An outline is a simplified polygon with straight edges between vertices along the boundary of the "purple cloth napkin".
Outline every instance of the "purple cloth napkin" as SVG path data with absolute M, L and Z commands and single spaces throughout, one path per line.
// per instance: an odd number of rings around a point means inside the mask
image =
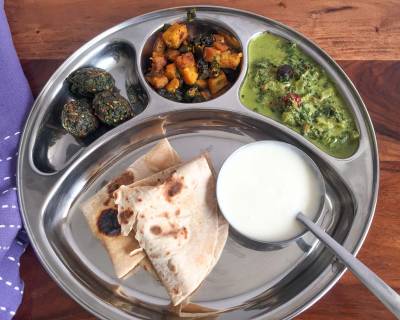
M 17 196 L 16 179 L 16 172 L 18 152 L 18 145 L 25 119 L 33 101 L 32 94 L 22 69 L 12 42 L 10 31 L 4 11 L 4 0 L 0 0 L 0 120 L 0 320 L 11 319 L 15 314 L 17 309 L 21 302 L 23 293 L 23 284 L 19 275 L 19 260 L 28 243 L 28 238 L 22 226 Z

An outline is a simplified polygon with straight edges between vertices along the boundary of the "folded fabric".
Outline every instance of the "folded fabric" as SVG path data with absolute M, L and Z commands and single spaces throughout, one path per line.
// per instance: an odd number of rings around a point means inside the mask
M 17 196 L 16 179 L 16 172 L 18 153 L 18 146 L 21 133 L 27 114 L 33 102 L 32 94 L 22 69 L 12 42 L 10 31 L 4 11 L 4 1 L 0 0 L 0 110 L 1 114 L 0 121 L 0 320 L 10 319 L 15 315 L 16 311 L 22 300 L 23 284 L 19 275 L 19 260 L 27 245 L 28 239 L 22 226 Z

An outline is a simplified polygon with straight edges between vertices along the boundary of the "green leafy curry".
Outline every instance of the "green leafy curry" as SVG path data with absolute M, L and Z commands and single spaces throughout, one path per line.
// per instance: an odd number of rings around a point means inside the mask
M 248 50 L 249 62 L 249 68 L 243 85 L 240 92 L 240 97 L 243 104 L 249 108 L 261 114 L 274 118 L 300 133 L 312 142 L 331 155 L 341 158 L 347 157 L 354 153 L 358 146 L 359 134 L 353 119 L 335 86 L 323 69 L 309 57 L 299 49 L 297 45 L 277 36 L 267 33 L 263 33 L 250 42 Z

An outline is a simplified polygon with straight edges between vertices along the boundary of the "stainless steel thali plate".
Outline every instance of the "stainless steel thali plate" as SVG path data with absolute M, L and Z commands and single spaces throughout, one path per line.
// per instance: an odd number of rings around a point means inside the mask
M 145 152 L 161 138 L 166 136 L 185 160 L 208 149 L 217 170 L 228 155 L 239 146 L 255 140 L 272 139 L 286 141 L 301 148 L 318 163 L 326 180 L 327 186 L 324 227 L 338 241 L 355 255 L 361 246 L 369 228 L 374 213 L 378 187 L 378 158 L 375 134 L 366 109 L 358 93 L 346 75 L 330 57 L 302 35 L 279 23 L 257 15 L 227 8 L 202 6 L 197 8 L 197 18 L 230 31 L 240 40 L 243 48 L 243 64 L 239 78 L 228 91 L 216 99 L 196 104 L 176 103 L 161 97 L 148 86 L 142 73 L 142 57 L 148 38 L 165 23 L 183 19 L 187 8 L 175 8 L 151 13 L 128 20 L 106 31 L 75 52 L 52 76 L 37 99 L 27 122 L 20 147 L 18 171 L 18 190 L 25 226 L 39 259 L 52 277 L 67 293 L 97 317 L 105 319 L 160 319 L 175 318 L 168 311 L 169 300 L 166 292 L 152 277 L 141 271 L 125 279 L 117 279 L 106 252 L 92 235 L 79 208 L 81 202 L 92 195 L 112 177 Z M 239 102 L 239 89 L 247 70 L 247 47 L 249 40 L 257 34 L 266 30 L 292 40 L 324 67 L 334 81 L 354 115 L 360 134 L 360 145 L 355 154 L 346 159 L 338 159 L 328 155 L 284 125 L 249 110 Z M 338 280 L 345 269 L 328 250 L 323 247 L 309 234 L 299 241 L 275 251 L 256 251 L 241 245 L 231 236 L 216 267 L 193 297 L 193 302 L 201 306 L 219 310 L 221 319 L 281 319 L 294 317 L 321 298 Z M 147 108 L 133 119 L 89 141 L 78 142 L 61 129 L 58 118 L 63 104 L 70 98 L 64 80 L 72 70 L 84 65 L 94 65 L 110 71 L 125 96 L 127 87 L 134 83 L 141 82 L 149 97 Z

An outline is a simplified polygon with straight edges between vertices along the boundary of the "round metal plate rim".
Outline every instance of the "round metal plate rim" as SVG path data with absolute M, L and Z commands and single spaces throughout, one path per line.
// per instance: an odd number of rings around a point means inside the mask
M 82 292 L 76 292 L 71 286 L 71 279 L 65 280 L 58 278 L 61 269 L 66 270 L 65 266 L 61 265 L 54 269 L 53 265 L 47 261 L 46 255 L 37 244 L 45 240 L 38 240 L 33 231 L 29 221 L 27 212 L 32 209 L 26 207 L 26 196 L 24 189 L 24 176 L 27 166 L 38 179 L 46 179 L 60 185 L 64 177 L 71 173 L 74 167 L 103 145 L 130 128 L 157 116 L 161 117 L 177 111 L 185 112 L 193 109 L 194 105 L 185 105 L 179 107 L 162 99 L 151 101 L 156 95 L 149 94 L 150 98 L 148 109 L 133 119 L 108 132 L 80 153 L 76 157 L 67 167 L 57 172 L 47 174 L 36 170 L 31 157 L 33 146 L 32 138 L 39 129 L 41 124 L 37 120 L 43 118 L 44 110 L 39 108 L 55 84 L 60 75 L 68 68 L 74 65 L 75 60 L 85 54 L 98 43 L 103 41 L 106 46 L 107 37 L 119 31 L 132 25 L 137 25 L 159 16 L 168 15 L 174 16 L 183 12 L 192 6 L 165 9 L 153 12 L 127 20 L 105 31 L 84 45 L 69 57 L 52 76 L 39 95 L 29 116 L 21 140 L 19 154 L 17 184 L 18 182 L 18 193 L 24 224 L 32 240 L 33 246 L 41 262 L 55 281 L 86 309 L 100 318 L 109 319 L 112 313 L 106 306 L 105 302 L 97 302 L 99 310 L 82 297 Z M 366 236 L 372 220 L 375 209 L 379 184 L 379 166 L 376 139 L 371 120 L 362 99 L 349 79 L 338 64 L 331 59 L 326 53 L 311 41 L 292 29 L 278 22 L 247 11 L 215 6 L 194 6 L 202 10 L 217 12 L 223 11 L 233 16 L 237 15 L 259 20 L 268 25 L 272 25 L 296 36 L 306 45 L 311 46 L 342 78 L 358 107 L 356 111 L 362 122 L 362 129 L 369 137 L 362 137 L 366 144 L 348 159 L 338 159 L 325 154 L 312 144 L 283 125 L 249 110 L 240 104 L 237 91 L 231 91 L 231 95 L 222 96 L 204 104 L 195 107 L 203 111 L 221 111 L 232 112 L 263 121 L 267 124 L 286 132 L 296 140 L 304 139 L 301 143 L 328 162 L 345 164 L 355 162 L 360 157 L 361 153 L 370 152 L 373 163 L 373 174 L 374 182 L 370 209 L 370 213 L 358 240 L 352 239 L 351 249 L 354 254 L 358 252 Z M 340 278 L 345 271 L 344 266 L 342 270 L 337 270 L 335 275 L 330 275 L 331 279 L 329 283 L 317 293 L 307 299 L 302 298 L 302 306 L 293 311 L 287 318 L 295 316 L 309 307 L 327 292 Z M 231 90 L 239 90 L 240 85 L 244 78 L 247 65 L 247 60 L 243 66 L 237 82 L 232 86 Z M 136 52 L 136 63 L 140 81 L 144 84 L 140 66 L 140 53 Z M 89 291 L 83 295 L 92 301 L 96 301 Z M 164 108 L 155 110 L 157 102 L 166 104 Z M 317 279 L 324 277 L 333 271 L 325 270 Z M 231 105 L 225 105 L 229 102 L 230 98 L 235 97 L 236 101 Z M 223 103 L 223 107 L 218 108 L 212 107 L 212 104 Z M 243 43 L 244 54 L 246 59 L 247 43 Z M 122 318 L 125 314 L 120 310 L 113 310 L 117 312 Z M 369 142 L 371 148 L 367 150 L 363 149 Z M 265 317 L 260 315 L 260 319 Z

